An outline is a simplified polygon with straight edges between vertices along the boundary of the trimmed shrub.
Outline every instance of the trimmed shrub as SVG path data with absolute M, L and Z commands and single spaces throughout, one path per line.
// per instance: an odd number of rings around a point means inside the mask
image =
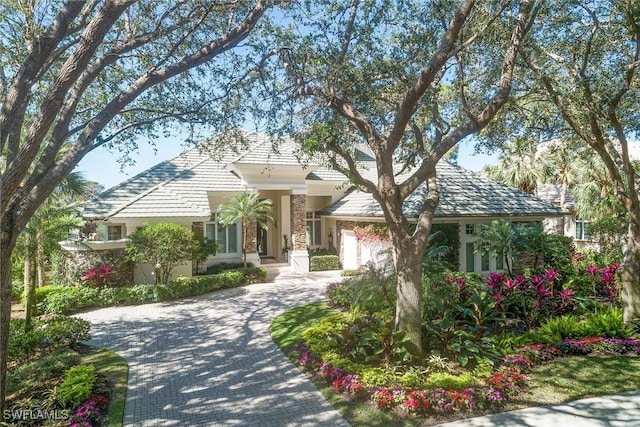
M 384 369 L 375 367 L 369 367 L 371 368 L 364 369 L 361 373 L 361 379 L 364 385 L 369 388 L 374 387 L 384 387 L 397 381 L 396 376 L 392 373 Z
M 241 268 L 245 265 L 241 262 L 236 262 L 232 263 L 228 262 L 224 262 L 222 263 L 218 263 L 208 267 L 207 266 L 206 275 L 218 274 L 229 270 L 233 270 Z M 252 266 L 251 264 L 248 266 Z
M 100 305 L 100 290 L 96 288 L 82 286 L 64 287 L 59 286 L 52 289 L 48 290 L 43 298 L 43 305 L 39 308 L 40 312 L 59 314 L 66 314 L 79 311 L 88 308 Z M 36 301 L 38 301 L 38 289 L 36 292 Z
M 334 352 L 339 354 L 339 349 L 336 341 L 330 338 L 342 333 L 344 329 L 348 328 L 349 324 L 347 315 L 341 313 L 337 313 L 322 320 L 315 325 L 307 329 L 303 332 L 302 336 L 311 352 L 319 356 L 322 360 L 326 360 L 325 353 L 329 353 Z
M 130 286 L 94 288 L 79 286 L 72 287 L 54 286 L 47 286 L 36 290 L 36 298 L 41 313 L 68 314 L 84 309 L 102 306 L 115 305 L 133 305 L 159 301 L 169 301 L 181 298 L 199 295 L 217 290 L 261 282 L 266 279 L 266 269 L 253 267 L 233 269 L 216 274 L 191 277 L 180 277 L 170 284 L 139 284 Z
M 466 372 L 462 374 L 458 375 L 440 372 L 430 374 L 425 382 L 426 388 L 460 389 L 463 389 L 475 385 L 479 385 L 482 383 L 470 372 Z
M 340 270 L 341 266 L 338 255 L 319 255 L 310 257 L 310 271 L 317 271 Z

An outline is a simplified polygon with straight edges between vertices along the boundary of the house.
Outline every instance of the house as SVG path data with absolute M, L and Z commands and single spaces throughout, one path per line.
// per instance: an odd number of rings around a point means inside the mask
M 558 234 L 562 234 L 572 238 L 579 249 L 599 249 L 599 245 L 595 239 L 589 234 L 588 225 L 591 221 L 580 216 L 576 207 L 572 191 L 572 187 L 563 188 L 562 184 L 555 184 L 537 183 L 537 197 L 555 205 L 566 209 L 567 214 L 563 216 L 548 218 L 545 222 L 545 228 Z M 630 159 L 636 162 L 640 162 L 640 141 L 630 141 L 628 144 L 628 151 Z M 539 152 L 543 152 L 547 150 L 552 146 L 560 144 L 561 140 L 552 140 L 541 144 L 538 148 Z
M 273 202 L 273 213 L 277 223 L 265 231 L 253 226 L 248 232 L 249 246 L 255 249 L 248 255 L 248 260 L 256 264 L 267 257 L 277 260 L 285 259 L 285 253 L 294 272 L 304 273 L 309 270 L 309 248 L 336 248 L 346 266 L 356 267 L 366 261 L 358 251 L 344 248 L 354 244 L 353 229 L 357 224 L 384 223 L 381 210 L 371 195 L 355 190 L 342 174 L 313 163 L 302 164 L 295 155 L 295 147 L 292 141 L 284 139 L 275 152 L 272 141 L 262 135 L 247 132 L 243 139 L 246 143 L 240 149 L 211 154 L 206 142 L 152 168 L 104 192 L 86 204 L 83 215 L 87 223 L 83 230 L 77 230 L 69 240 L 61 243 L 64 248 L 74 252 L 77 258 L 89 257 L 93 263 L 98 255 L 108 253 L 113 261 L 126 245 L 128 235 L 147 225 L 168 221 L 180 224 L 219 242 L 218 254 L 209 258 L 207 264 L 241 260 L 241 223 L 225 228 L 218 225 L 216 212 L 220 204 L 239 193 L 256 191 Z M 500 261 L 492 257 L 483 257 L 474 250 L 479 225 L 500 218 L 528 222 L 565 214 L 564 210 L 518 190 L 497 183 L 443 161 L 437 168 L 441 196 L 434 223 L 446 225 L 457 238 L 457 263 L 462 271 L 486 271 L 500 267 Z M 410 218 L 417 218 L 426 185 L 417 190 L 405 203 L 405 213 Z M 360 163 L 364 174 L 375 176 L 375 162 L 369 155 L 361 153 Z M 148 280 L 151 266 L 136 266 L 132 276 L 137 283 Z M 186 264 L 174 273 L 180 275 L 192 275 L 192 265 Z
M 597 244 L 589 234 L 586 226 L 591 222 L 578 216 L 572 194 L 571 188 L 567 189 L 564 195 L 561 194 L 563 190 L 561 184 L 538 184 L 537 189 L 537 196 L 541 199 L 550 202 L 557 206 L 561 206 L 567 210 L 567 214 L 561 217 L 549 218 L 545 220 L 545 229 L 567 236 L 572 238 L 578 248 L 591 249 L 597 249 Z

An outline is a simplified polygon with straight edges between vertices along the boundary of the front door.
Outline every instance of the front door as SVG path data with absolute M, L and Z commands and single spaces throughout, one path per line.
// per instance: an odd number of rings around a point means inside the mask
M 267 230 L 266 230 L 259 226 L 257 226 L 257 234 L 258 254 L 261 256 L 266 256 L 267 254 Z

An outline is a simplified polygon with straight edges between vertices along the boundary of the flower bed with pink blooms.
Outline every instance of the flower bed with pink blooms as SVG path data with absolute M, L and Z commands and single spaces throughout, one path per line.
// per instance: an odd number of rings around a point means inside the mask
M 103 378 L 96 386 L 94 390 L 84 402 L 74 408 L 68 421 L 69 427 L 89 427 L 100 426 L 102 420 L 106 417 L 108 408 L 110 401 L 110 394 L 111 390 L 106 378 Z
M 640 339 L 591 337 L 582 339 L 565 339 L 555 344 L 536 344 L 524 346 L 512 354 L 504 356 L 499 362 L 497 368 L 487 376 L 477 379 L 480 384 L 459 389 L 450 388 L 414 389 L 406 389 L 393 384 L 383 387 L 365 387 L 358 374 L 350 373 L 344 369 L 319 360 L 303 342 L 298 348 L 298 363 L 302 368 L 331 386 L 336 392 L 345 394 L 351 398 L 365 401 L 382 410 L 395 410 L 407 414 L 430 414 L 434 415 L 499 409 L 526 387 L 527 379 L 526 375 L 535 366 L 563 356 L 593 354 L 637 357 L 640 353 Z

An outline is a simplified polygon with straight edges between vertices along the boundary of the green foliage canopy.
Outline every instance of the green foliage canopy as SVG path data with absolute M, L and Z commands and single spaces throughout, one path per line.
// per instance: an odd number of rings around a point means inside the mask
M 175 223 L 158 223 L 138 230 L 129 236 L 130 241 L 124 249 L 129 260 L 135 263 L 144 263 L 149 264 L 154 268 L 155 283 L 168 284 L 172 270 L 179 265 L 191 259 L 196 241 L 193 231 Z

